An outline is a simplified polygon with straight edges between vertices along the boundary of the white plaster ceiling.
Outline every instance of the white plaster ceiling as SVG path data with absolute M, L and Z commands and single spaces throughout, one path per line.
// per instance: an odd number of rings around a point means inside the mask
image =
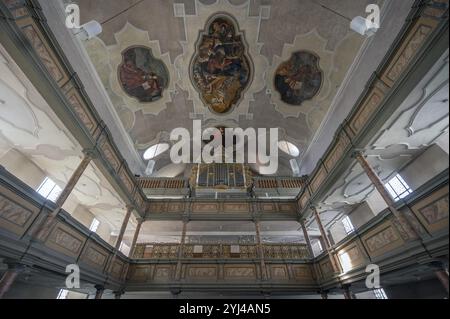
M 84 43 L 90 61 L 86 66 L 93 63 L 121 125 L 141 157 L 146 148 L 160 141 L 161 133 L 167 133 L 177 127 L 192 128 L 192 119 L 201 119 L 210 126 L 223 125 L 244 127 L 280 127 L 283 131 L 283 137 L 300 148 L 301 154 L 297 159 L 301 159 L 334 101 L 354 61 L 358 58 L 365 39 L 350 30 L 347 20 L 324 9 L 314 1 L 308 0 L 268 0 L 246 1 L 222 0 L 211 1 L 199 0 L 148 0 L 103 25 L 103 32 L 100 37 Z M 254 67 L 254 79 L 238 105 L 230 113 L 223 115 L 214 114 L 204 105 L 189 78 L 189 64 L 195 52 L 195 44 L 208 19 L 217 12 L 224 12 L 235 18 L 245 38 Z M 124 94 L 119 88 L 116 74 L 122 51 L 132 45 L 144 45 L 151 48 L 154 56 L 164 62 L 170 75 L 170 84 L 163 98 L 154 103 L 140 103 Z M 291 54 L 300 50 L 313 52 L 320 57 L 320 67 L 324 73 L 322 87 L 315 97 L 299 106 L 293 106 L 282 102 L 280 95 L 273 87 L 275 72 L 281 63 L 287 61 Z M 91 20 L 104 21 L 131 5 L 134 1 L 104 0 L 95 1 L 79 0 L 82 22 Z M 334 1 L 322 1 L 325 5 L 348 17 L 364 14 L 366 4 L 374 1 L 357 1 L 345 0 L 338 3 Z M 291 173 L 288 162 L 290 158 L 286 158 L 278 173 L 283 176 Z M 173 176 L 175 170 L 164 167 L 171 163 L 158 166 L 163 169 L 157 176 Z M 142 170 L 134 172 L 142 175 Z

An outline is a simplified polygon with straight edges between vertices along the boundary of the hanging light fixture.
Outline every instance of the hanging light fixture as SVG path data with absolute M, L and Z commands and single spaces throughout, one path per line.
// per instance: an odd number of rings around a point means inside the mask
M 310 0 L 311 2 L 336 15 L 350 22 L 350 29 L 359 34 L 365 36 L 369 37 L 375 34 L 380 27 L 379 23 L 372 22 L 368 19 L 361 16 L 358 16 L 352 19 L 320 3 L 313 0 Z M 374 9 L 374 6 L 377 8 L 378 16 L 379 14 L 379 9 L 377 5 L 369 5 L 367 9 Z
M 91 39 L 101 34 L 103 30 L 102 25 L 98 22 L 94 20 L 91 21 L 85 24 L 80 27 L 80 31 L 81 32 L 77 33 L 81 39 L 81 40 L 86 41 Z
M 95 20 L 93 20 L 79 27 L 78 32 L 74 34 L 78 36 L 82 39 L 80 40 L 86 41 L 91 39 L 101 34 L 103 30 L 103 25 L 113 20 L 118 17 L 127 12 L 146 0 L 140 0 L 102 22 L 101 23 Z M 73 12 L 74 8 L 74 4 L 67 6 L 66 13 Z M 79 15 L 79 8 L 78 13 Z
M 379 25 L 378 25 L 363 17 L 359 16 L 356 16 L 351 22 L 350 26 L 352 30 L 364 36 L 370 37 L 371 36 L 375 34 L 379 28 Z

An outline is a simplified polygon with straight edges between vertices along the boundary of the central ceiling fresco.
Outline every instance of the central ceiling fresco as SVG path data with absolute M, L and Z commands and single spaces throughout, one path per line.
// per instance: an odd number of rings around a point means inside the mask
M 84 43 L 87 53 L 123 126 L 140 156 L 150 147 L 159 143 L 171 143 L 167 137 L 174 127 L 192 130 L 192 120 L 202 120 L 204 127 L 279 128 L 280 139 L 293 144 L 300 150 L 298 156 L 282 153 L 278 175 L 292 175 L 290 160 L 295 159 L 299 162 L 311 143 L 340 91 L 352 65 L 358 57 L 365 39 L 349 29 L 349 22 L 341 16 L 353 17 L 364 13 L 369 0 L 359 1 L 347 0 L 337 1 L 325 0 L 321 2 L 342 15 L 334 14 L 311 0 L 147 0 L 126 11 L 136 0 L 79 0 L 82 23 L 92 20 L 104 21 L 102 35 Z M 156 159 L 155 171 L 169 172 L 172 165 L 166 153 Z M 169 178 L 181 174 L 189 176 L 189 167 L 184 167 L 167 174 Z M 253 164 L 252 169 L 258 174 L 258 166 Z
M 220 113 L 227 113 L 231 111 L 234 106 L 238 104 L 242 93 L 249 85 L 252 79 L 252 67 L 243 38 L 236 33 L 236 27 L 230 17 L 222 16 L 215 16 L 208 24 L 206 28 L 207 32 L 202 32 L 197 47 L 197 51 L 193 59 L 191 67 L 191 79 L 195 87 L 199 92 L 205 105 L 210 108 L 213 112 Z

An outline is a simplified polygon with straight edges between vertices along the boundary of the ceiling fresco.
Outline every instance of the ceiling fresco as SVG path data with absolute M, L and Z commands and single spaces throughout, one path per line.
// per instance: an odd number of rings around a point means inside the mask
M 311 53 L 303 51 L 299 51 L 293 53 L 290 59 L 280 65 L 275 74 L 275 87 L 281 96 L 281 100 L 287 104 L 300 106 L 304 101 L 312 99 L 320 90 L 322 82 L 323 74 L 319 67 L 319 58 Z
M 163 92 L 167 87 L 169 82 L 169 76 L 166 67 L 161 61 L 154 58 L 151 49 L 143 47 L 130 47 L 123 52 L 123 60 L 118 69 L 119 81 L 124 91 L 129 95 L 136 98 L 140 103 L 148 103 L 161 99 Z
M 365 38 L 351 31 L 347 20 L 323 8 L 313 0 L 249 0 L 148 0 L 110 20 L 113 16 L 129 7 L 135 1 L 103 0 L 95 1 L 77 0 L 81 10 L 82 23 L 92 20 L 107 21 L 100 36 L 83 44 L 117 114 L 140 156 L 151 146 L 161 142 L 161 137 L 179 127 L 191 129 L 193 120 L 202 120 L 205 127 L 280 128 L 284 139 L 300 148 L 299 162 L 320 128 L 353 64 L 361 53 Z M 352 17 L 364 14 L 366 5 L 371 1 L 323 1 L 325 5 L 345 16 Z M 293 174 L 281 166 L 278 175 Z M 292 157 L 284 156 L 287 164 Z
M 227 113 L 232 111 L 232 108 L 238 104 L 242 93 L 248 86 L 252 79 L 252 68 L 250 59 L 247 55 L 245 42 L 242 36 L 237 34 L 236 26 L 229 17 L 221 15 L 212 18 L 207 27 L 207 32 L 202 32 L 196 54 L 193 59 L 191 66 L 191 78 L 195 87 L 200 93 L 202 100 L 213 112 L 220 113 Z

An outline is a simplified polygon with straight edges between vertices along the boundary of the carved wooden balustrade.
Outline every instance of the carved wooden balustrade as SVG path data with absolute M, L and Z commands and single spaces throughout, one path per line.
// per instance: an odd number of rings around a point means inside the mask
M 205 244 L 201 245 L 187 244 L 183 246 L 183 258 L 223 259 L 254 259 L 258 258 L 257 248 L 257 244 L 250 244 L 236 245 L 240 249 L 235 252 L 231 250 L 233 245 L 227 244 Z M 265 259 L 282 260 L 280 259 L 295 260 L 307 260 L 311 258 L 308 250 L 306 244 L 264 244 L 263 247 Z M 180 244 L 143 243 L 137 245 L 133 258 L 140 259 L 177 259 L 179 254 Z M 202 249 L 197 252 L 195 249 L 196 246 Z
M 304 187 L 305 181 L 303 178 L 283 177 L 272 178 L 262 177 L 257 177 L 259 178 L 254 178 L 254 187 L 264 189 L 279 188 L 296 189 L 300 189 Z
M 382 212 L 352 234 L 332 247 L 332 252 L 343 269 L 338 273 L 334 272 L 326 252 L 313 259 L 309 258 L 305 245 L 263 244 L 265 267 L 260 262 L 255 244 L 243 244 L 238 247 L 227 244 L 204 244 L 201 250 L 193 244 L 185 244 L 183 258 L 179 259 L 180 244 L 154 244 L 151 250 L 145 250 L 150 244 L 142 244 L 137 247 L 136 256 L 130 259 L 120 253 L 116 254 L 113 247 L 65 212 L 61 213 L 55 226 L 47 237 L 38 242 L 31 240 L 30 233 L 55 207 L 30 188 L 0 167 L 0 258 L 20 262 L 36 270 L 45 270 L 55 274 L 60 274 L 62 282 L 66 276 L 65 269 L 68 264 L 78 263 L 82 272 L 84 282 L 93 284 L 104 283 L 110 289 L 118 289 L 125 285 L 128 291 L 167 289 L 180 284 L 191 289 L 245 289 L 252 292 L 261 291 L 262 287 L 275 291 L 316 291 L 320 288 L 330 289 L 344 283 L 348 284 L 366 278 L 366 265 L 375 263 L 380 266 L 380 270 L 383 275 L 410 267 L 412 263 L 428 264 L 448 253 L 448 169 L 415 191 L 412 195 L 398 204 L 397 209 L 409 218 L 420 235 L 420 240 L 412 240 L 388 209 Z
M 170 178 L 139 178 L 138 183 L 142 189 L 177 189 L 186 188 L 190 185 L 189 184 L 187 179 L 175 178 L 176 179 Z

